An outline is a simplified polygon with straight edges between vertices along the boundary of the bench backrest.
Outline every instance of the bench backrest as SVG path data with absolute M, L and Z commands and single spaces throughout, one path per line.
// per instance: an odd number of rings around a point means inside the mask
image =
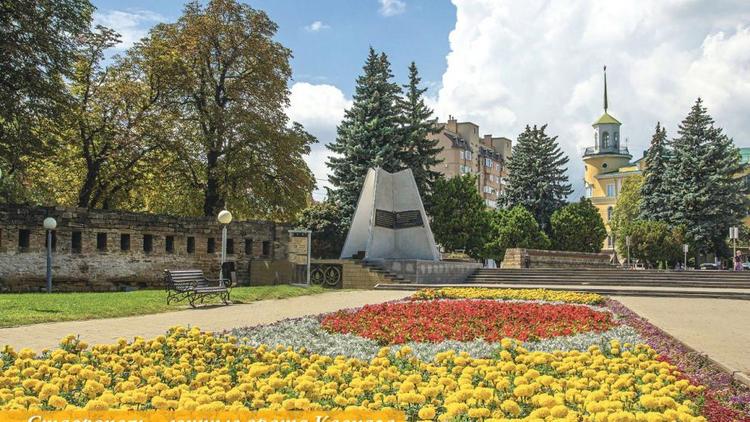
M 168 289 L 183 291 L 190 290 L 197 285 L 202 284 L 205 280 L 202 270 L 165 270 L 165 280 Z

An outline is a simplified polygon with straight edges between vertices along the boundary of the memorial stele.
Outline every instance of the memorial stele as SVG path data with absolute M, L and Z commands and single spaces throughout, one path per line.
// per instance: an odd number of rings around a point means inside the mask
M 439 261 L 440 257 L 414 177 L 410 169 L 394 173 L 390 173 L 380 168 L 370 168 L 367 174 L 359 198 L 356 210 L 341 255 L 342 260 L 357 256 L 365 260 L 420 260 Z

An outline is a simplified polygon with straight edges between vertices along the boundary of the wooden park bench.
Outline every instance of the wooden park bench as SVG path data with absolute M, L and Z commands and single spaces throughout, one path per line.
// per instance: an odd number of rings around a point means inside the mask
M 197 303 L 204 303 L 206 298 L 217 297 L 226 305 L 230 303 L 229 299 L 231 284 L 231 279 L 226 279 L 222 280 L 206 278 L 201 270 L 165 270 L 165 282 L 167 294 L 167 304 L 186 300 L 190 303 L 191 307 L 195 308 Z

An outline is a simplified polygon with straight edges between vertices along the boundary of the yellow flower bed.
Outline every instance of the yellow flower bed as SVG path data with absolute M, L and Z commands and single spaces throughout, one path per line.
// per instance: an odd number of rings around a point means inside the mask
M 461 288 L 451 288 L 450 287 L 435 289 L 424 289 L 416 292 L 411 298 L 424 300 L 435 299 L 492 299 L 515 300 L 537 300 L 572 303 L 595 304 L 603 302 L 604 297 L 598 294 L 548 290 L 546 289 L 503 289 L 471 287 Z
M 614 341 L 603 351 L 596 346 L 585 352 L 527 352 L 516 341 L 502 340 L 502 349 L 494 359 L 474 359 L 465 354 L 442 352 L 431 362 L 419 361 L 406 346 L 395 352 L 385 348 L 371 361 L 324 356 L 281 348 L 240 346 L 234 338 L 215 336 L 195 329 L 173 328 L 167 335 L 148 340 L 137 338 L 132 344 L 122 340 L 118 344 L 94 346 L 91 350 L 72 337 L 66 338 L 60 348 L 39 357 L 26 348 L 17 353 L 7 348 L 0 356 L 0 409 L 179 409 L 205 410 L 270 409 L 305 410 L 330 409 L 399 409 L 405 411 L 410 419 L 447 421 L 455 418 L 498 419 L 524 418 L 528 420 L 655 421 L 665 420 L 704 421 L 690 397 L 697 397 L 703 389 L 680 379 L 675 366 L 656 360 L 656 353 L 646 345 L 621 345 Z

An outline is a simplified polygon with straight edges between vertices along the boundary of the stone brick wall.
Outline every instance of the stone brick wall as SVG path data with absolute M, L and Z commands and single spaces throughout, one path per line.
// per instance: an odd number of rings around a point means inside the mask
M 507 249 L 501 265 L 503 269 L 525 268 L 527 260 L 530 268 L 595 268 L 599 269 L 616 268 L 610 261 L 610 255 L 605 253 L 592 253 L 561 251 L 554 251 L 518 248 Z
M 147 214 L 54 207 L 35 207 L 0 204 L 0 291 L 39 291 L 45 287 L 46 257 L 46 234 L 41 222 L 49 215 L 57 220 L 53 243 L 53 286 L 56 291 L 107 291 L 131 288 L 163 288 L 163 269 L 202 269 L 208 277 L 218 278 L 221 247 L 221 227 L 213 217 L 189 218 Z M 228 225 L 228 248 L 227 260 L 235 262 L 239 283 L 252 285 L 286 283 L 291 281 L 294 266 L 287 260 L 288 226 L 266 221 L 235 221 Z

